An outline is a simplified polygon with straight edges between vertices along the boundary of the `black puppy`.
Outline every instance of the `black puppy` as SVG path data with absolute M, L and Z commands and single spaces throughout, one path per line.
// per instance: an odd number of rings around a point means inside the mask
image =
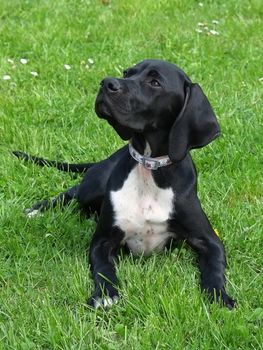
M 96 112 L 99 117 L 106 119 L 122 138 L 130 141 L 128 145 L 119 150 L 107 159 L 99 162 L 76 165 L 56 163 L 35 157 L 30 157 L 20 152 L 14 152 L 17 156 L 32 160 L 41 165 L 54 165 L 63 170 L 85 172 L 82 182 L 50 201 L 41 201 L 28 210 L 28 215 L 31 216 L 57 204 L 65 204 L 74 198 L 88 212 L 98 212 L 99 218 L 96 230 L 91 243 L 89 256 L 91 268 L 96 289 L 88 301 L 89 305 L 108 307 L 118 299 L 117 280 L 114 263 L 120 247 L 124 244 L 133 254 L 149 254 L 154 251 L 160 251 L 174 239 L 184 240 L 197 252 L 201 276 L 201 289 L 206 291 L 212 300 L 222 300 L 229 309 L 233 308 L 235 302 L 225 293 L 225 278 L 224 274 L 226 262 L 223 245 L 213 229 L 201 207 L 197 194 L 197 178 L 195 168 L 189 153 L 190 149 L 204 146 L 219 136 L 220 130 L 213 111 L 206 97 L 198 84 L 193 84 L 183 71 L 173 64 L 157 60 L 145 60 L 124 72 L 123 78 L 106 78 L 102 81 L 96 102 Z

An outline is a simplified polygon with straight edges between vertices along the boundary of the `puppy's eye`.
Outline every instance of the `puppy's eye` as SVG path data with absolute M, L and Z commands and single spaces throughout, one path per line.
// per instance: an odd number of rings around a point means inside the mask
M 156 87 L 160 87 L 161 86 L 159 82 L 157 80 L 153 79 L 154 80 L 151 80 L 150 84 L 152 85 L 150 86 Z

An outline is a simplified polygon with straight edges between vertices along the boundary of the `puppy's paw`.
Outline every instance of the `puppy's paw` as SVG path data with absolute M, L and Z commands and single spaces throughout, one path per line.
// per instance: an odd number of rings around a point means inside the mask
M 25 215 L 29 218 L 33 218 L 33 217 L 41 215 L 41 210 L 37 209 L 29 208 L 30 209 L 25 209 L 24 214 L 25 212 Z
M 220 303 L 220 302 L 229 309 L 232 310 L 235 306 L 235 300 L 230 297 L 223 289 L 206 289 L 205 291 L 208 295 L 209 298 L 211 302 L 216 302 Z
M 229 296 L 223 291 L 221 293 L 221 299 L 223 303 L 227 308 L 231 310 L 234 309 L 236 301 Z
M 43 215 L 43 213 L 49 206 L 49 200 L 43 200 L 39 202 L 38 202 L 35 204 L 30 208 L 24 210 L 25 215 L 29 218 L 34 218 L 32 217 Z
M 107 290 L 106 292 L 96 292 L 88 299 L 87 304 L 92 307 L 96 309 L 100 308 L 108 310 L 106 309 L 108 309 L 113 305 L 117 303 L 119 299 L 119 295 L 117 291 L 118 290 L 110 290 L 112 291 Z
M 87 304 L 95 309 L 101 308 L 106 310 L 110 308 L 112 305 L 117 303 L 119 299 L 119 297 L 118 296 L 114 296 L 113 298 L 107 296 L 102 298 L 98 297 L 92 297 L 88 300 Z

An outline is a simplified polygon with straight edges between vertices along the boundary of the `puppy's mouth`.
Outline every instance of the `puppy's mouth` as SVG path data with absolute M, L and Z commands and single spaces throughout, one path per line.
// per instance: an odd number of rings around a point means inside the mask
M 123 122 L 117 117 L 121 115 L 124 119 L 127 114 L 129 114 L 129 108 L 127 107 L 127 103 L 118 93 L 114 94 L 110 94 L 106 92 L 104 88 L 100 88 L 99 92 L 96 99 L 95 105 L 95 109 L 96 113 L 99 117 L 104 119 L 113 118 L 121 123 Z
M 97 115 L 99 118 L 107 120 L 110 125 L 114 128 L 120 137 L 124 140 L 128 140 L 132 137 L 133 131 L 132 129 L 122 124 L 115 116 L 115 114 L 109 106 L 105 101 L 103 97 L 99 94 L 96 100 L 95 105 L 95 111 Z
M 111 119 L 111 114 L 112 114 L 109 109 L 106 103 L 98 96 L 95 103 L 95 111 L 98 117 L 104 119 L 108 120 Z

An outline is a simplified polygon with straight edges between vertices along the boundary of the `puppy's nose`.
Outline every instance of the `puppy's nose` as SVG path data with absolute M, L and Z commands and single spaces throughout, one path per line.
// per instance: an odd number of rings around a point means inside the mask
M 110 92 L 115 93 L 113 92 L 118 92 L 121 88 L 120 81 L 119 83 L 118 79 L 112 78 L 106 78 L 101 82 L 101 86 L 104 87 Z

